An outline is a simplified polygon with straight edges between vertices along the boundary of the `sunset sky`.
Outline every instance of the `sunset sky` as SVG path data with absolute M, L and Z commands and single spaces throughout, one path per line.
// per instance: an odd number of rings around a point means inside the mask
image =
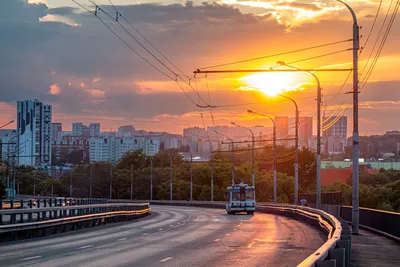
M 116 130 L 119 125 L 132 124 L 138 129 L 179 133 L 187 126 L 213 126 L 209 109 L 203 109 L 204 125 L 198 109 L 181 90 L 175 81 L 169 80 L 146 63 L 130 50 L 93 15 L 85 11 L 70 0 L 0 0 L 0 125 L 16 118 L 16 100 L 37 99 L 53 105 L 53 122 L 63 122 L 63 128 L 70 131 L 72 122 L 101 122 L 103 131 Z M 345 40 L 352 38 L 352 21 L 349 11 L 337 1 L 225 0 L 210 2 L 201 1 L 113 0 L 120 13 L 187 75 L 192 76 L 195 69 Z M 247 109 L 278 116 L 294 116 L 294 105 L 284 98 L 270 95 L 274 92 L 281 92 L 297 100 L 301 116 L 316 116 L 316 84 L 311 75 L 304 73 L 280 73 L 276 74 L 218 74 L 200 75 L 190 81 L 193 88 L 198 88 L 200 97 L 185 83 L 179 83 L 196 103 L 203 104 L 200 98 L 218 107 L 212 110 L 216 125 L 227 125 L 233 120 L 244 126 L 271 125 L 265 119 L 252 117 L 245 113 Z M 381 134 L 388 130 L 400 130 L 400 83 L 399 72 L 400 52 L 400 20 L 396 20 L 372 75 L 360 94 L 360 135 Z M 326 115 L 343 113 L 349 117 L 349 132 L 352 128 L 351 94 L 345 94 L 352 89 L 351 76 L 342 90 L 337 94 L 349 72 L 318 72 L 323 90 L 323 111 Z M 221 67 L 214 69 L 260 69 L 276 67 L 278 61 L 291 62 L 351 48 L 352 42 L 344 42 L 339 44 L 281 56 Z M 361 44 L 365 43 L 380 2 L 376 0 L 352 0 L 347 2 L 354 8 L 361 27 Z M 300 68 L 351 68 L 352 52 L 346 51 L 332 55 L 292 64 Z M 374 29 L 367 44 L 360 57 L 360 82 L 364 79 L 368 67 L 362 72 L 376 40 L 391 1 L 384 0 Z M 164 72 L 168 71 L 115 25 L 104 13 L 98 12 L 100 17 L 142 56 Z M 114 17 L 115 13 L 108 0 L 94 0 L 98 5 Z M 93 11 L 95 7 L 87 0 L 75 0 Z M 129 25 L 120 20 L 137 37 Z

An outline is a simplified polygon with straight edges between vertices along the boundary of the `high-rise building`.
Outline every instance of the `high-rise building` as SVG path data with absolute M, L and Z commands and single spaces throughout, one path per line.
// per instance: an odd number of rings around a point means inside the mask
M 311 117 L 299 117 L 299 128 L 298 132 L 299 136 L 299 147 L 308 147 L 308 140 L 312 138 L 313 134 L 313 118 Z
M 62 131 L 62 123 L 52 123 L 52 141 L 53 141 L 57 140 L 60 136 L 60 134 Z
M 323 137 L 325 137 L 328 143 L 326 147 L 328 151 L 326 152 L 335 154 L 344 152 L 347 145 L 347 116 L 338 117 L 336 116 L 332 116 L 327 118 L 323 116 L 323 127 L 329 127 L 327 130 L 323 131 Z
M 18 137 L 17 146 L 18 165 L 46 165 L 51 164 L 51 160 L 52 148 L 51 144 L 52 128 L 52 106 L 41 102 L 37 100 L 33 101 L 29 100 L 18 101 L 17 108 L 17 129 Z
M 75 136 L 82 136 L 83 134 L 83 123 L 81 122 L 74 122 L 76 123 L 72 123 L 72 135 Z
M 288 136 L 289 130 L 289 118 L 286 116 L 276 116 L 275 119 L 276 133 L 276 137 L 279 138 L 284 138 Z
M 100 133 L 100 123 L 90 123 L 90 127 L 89 125 L 90 131 L 90 136 L 93 137 L 99 137 Z

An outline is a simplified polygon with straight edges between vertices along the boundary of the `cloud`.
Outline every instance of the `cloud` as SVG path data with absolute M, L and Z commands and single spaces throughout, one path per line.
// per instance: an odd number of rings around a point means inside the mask
M 56 84 L 52 84 L 51 86 L 50 84 L 50 88 L 49 93 L 52 95 L 57 95 L 61 92 L 61 88 Z
M 94 16 L 75 7 L 48 8 L 44 3 L 29 4 L 25 1 L 3 0 L 0 12 L 0 80 L 1 100 L 10 105 L 21 99 L 38 99 L 52 104 L 57 119 L 68 121 L 77 118 L 84 120 L 97 119 L 115 127 L 120 123 L 135 121 L 139 124 L 158 121 L 160 129 L 180 131 L 171 125 L 173 121 L 202 125 L 202 121 L 196 106 L 192 104 L 174 81 L 170 81 L 139 58 L 121 42 Z M 123 15 L 161 51 L 189 76 L 198 67 L 286 51 L 328 42 L 351 38 L 351 25 L 347 11 L 314 3 L 305 5 L 300 2 L 269 1 L 273 6 L 258 9 L 255 14 L 242 11 L 250 5 L 236 3 L 232 6 L 219 3 L 187 4 L 142 4 L 118 6 Z M 293 108 L 290 102 L 269 99 L 260 92 L 245 92 L 235 91 L 240 85 L 238 79 L 241 75 L 209 75 L 208 80 L 213 104 L 223 106 L 213 110 L 216 123 L 229 123 L 230 118 L 236 117 L 247 123 L 253 123 L 242 114 L 248 107 L 280 115 L 293 115 Z M 362 108 L 363 115 L 375 117 L 374 112 L 392 117 L 385 108 L 385 104 L 374 104 L 369 101 L 400 101 L 399 81 L 383 81 L 396 76 L 393 60 L 389 69 L 378 70 L 378 76 L 372 77 L 377 83 L 370 83 L 360 95 L 360 101 L 365 101 L 372 109 Z M 348 43 L 337 46 L 253 62 L 243 65 L 233 65 L 225 68 L 258 68 L 270 66 L 280 59 L 288 62 L 350 47 Z M 306 84 L 302 92 L 286 92 L 298 100 L 302 115 L 313 115 L 315 111 L 315 86 Z M 101 18 L 139 53 L 158 67 L 168 72 L 129 37 L 113 25 L 112 21 L 100 13 Z M 340 64 L 351 60 L 351 54 L 347 54 L 300 63 L 298 67 L 305 67 Z M 320 74 L 326 96 L 336 92 L 342 80 L 341 74 Z M 200 95 L 208 101 L 208 92 L 205 79 L 197 78 Z M 388 45 L 385 49 L 392 59 L 397 52 L 397 45 Z M 211 126 L 212 120 L 208 110 L 202 110 L 205 123 Z M 340 95 L 328 104 L 337 107 L 346 96 Z M 357 8 L 358 12 L 366 16 L 373 5 L 369 3 L 365 8 Z M 192 99 L 199 101 L 192 89 L 181 83 Z M 382 127 L 393 126 L 378 116 Z M 106 11 L 113 12 L 112 6 L 101 5 Z M 293 18 L 302 22 L 296 25 L 290 23 Z M 313 15 L 298 18 L 296 14 L 309 14 Z M 284 31 L 288 25 L 292 28 L 290 33 Z M 376 131 L 373 127 L 362 130 Z M 75 23 L 81 27 L 70 27 Z M 392 77 L 382 76 L 391 73 Z M 369 19 L 361 22 L 371 23 Z M 129 25 L 123 24 L 133 32 Z M 389 68 L 389 64 L 381 65 Z M 250 105 L 245 103 L 260 103 Z M 351 110 L 345 114 L 351 115 Z

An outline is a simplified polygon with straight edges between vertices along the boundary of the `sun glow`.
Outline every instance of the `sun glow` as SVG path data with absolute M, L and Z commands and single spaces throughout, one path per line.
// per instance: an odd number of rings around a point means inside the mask
M 251 88 L 249 89 L 255 89 L 260 91 L 270 96 L 274 96 L 277 94 L 282 93 L 286 91 L 291 91 L 297 89 L 299 85 L 295 83 L 295 79 L 292 73 L 281 73 L 278 72 L 274 73 L 259 73 L 246 76 L 239 80 L 245 81 Z

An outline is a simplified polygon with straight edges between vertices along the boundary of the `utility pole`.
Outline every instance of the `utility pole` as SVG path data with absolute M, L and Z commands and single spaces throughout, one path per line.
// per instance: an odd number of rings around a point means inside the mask
M 211 148 L 211 152 L 210 165 L 211 165 L 210 167 L 211 175 L 210 173 L 211 179 L 211 201 L 214 201 L 214 193 L 213 195 L 214 187 L 214 181 L 213 174 L 214 156 L 213 156 L 214 154 Z M 211 147 L 212 149 L 212 146 Z
M 150 158 L 150 199 L 152 202 L 153 198 L 153 162 L 151 156 Z
M 277 94 L 277 95 L 285 98 L 291 101 L 292 101 L 295 106 L 295 175 L 294 194 L 294 205 L 298 205 L 299 204 L 298 199 L 298 170 L 299 160 L 298 156 L 299 152 L 298 146 L 299 147 L 298 143 L 299 137 L 299 112 L 297 102 L 292 98 L 285 95 L 279 94 Z
M 322 96 L 321 91 L 322 91 L 319 79 L 318 78 L 313 72 L 307 71 L 302 70 L 294 66 L 286 64 L 285 62 L 280 61 L 276 63 L 280 65 L 281 66 L 286 66 L 295 70 L 299 70 L 308 73 L 314 77 L 317 82 L 317 153 L 316 160 L 317 166 L 316 189 L 317 193 L 316 194 L 316 205 L 317 209 L 321 209 L 321 153 L 321 108 Z M 296 114 L 298 114 L 297 104 L 296 106 L 296 110 L 297 108 Z
M 359 133 L 358 110 L 359 80 L 358 74 L 359 48 L 360 50 L 359 41 L 360 38 L 359 33 L 359 28 L 356 15 L 354 11 L 348 4 L 340 0 L 336 0 L 346 6 L 350 12 L 352 16 L 353 20 L 353 130 L 352 171 L 352 234 L 359 234 Z
M 169 176 L 170 174 L 170 199 L 172 202 L 173 196 L 173 181 L 172 166 L 172 155 L 169 155 L 170 161 L 170 171 Z
M 133 164 L 131 164 L 131 172 L 130 187 L 130 200 L 134 199 L 133 198 Z
M 275 119 L 268 115 L 267 115 L 252 111 L 253 110 L 247 110 L 248 113 L 250 113 L 265 117 L 270 119 L 273 124 L 273 200 L 274 204 L 277 204 L 277 166 L 276 147 L 276 128 Z
M 110 164 L 110 192 L 109 199 L 112 199 L 112 178 L 113 180 L 112 167 L 113 167 L 111 161 Z
M 254 133 L 251 129 L 250 127 L 243 127 L 245 128 L 249 130 L 252 136 L 252 185 L 254 188 L 255 184 L 255 138 Z M 243 126 L 241 126 L 234 122 L 231 122 L 231 124 L 241 127 Z
M 213 132 L 215 133 L 225 137 L 230 140 L 231 144 L 232 160 L 232 167 L 231 171 L 232 181 L 232 185 L 234 185 L 235 181 L 234 182 L 235 178 L 235 174 L 234 157 L 234 143 L 233 139 L 228 136 L 223 134 L 216 131 Z
M 273 192 L 274 204 L 277 204 L 277 164 L 276 145 L 276 129 L 275 120 L 271 118 L 270 118 L 273 123 L 273 166 Z
M 192 198 L 193 194 L 193 189 L 192 174 L 192 166 L 193 162 L 192 157 L 192 153 L 190 153 L 190 201 L 191 201 L 194 199 Z
M 72 193 L 73 189 L 72 184 L 72 176 L 73 168 L 70 173 L 70 187 L 69 185 L 70 189 L 70 198 L 72 198 Z M 34 193 L 35 191 L 35 184 L 34 186 Z
M 89 197 L 92 198 L 92 166 L 90 163 L 90 177 L 89 184 L 90 182 L 89 187 Z

